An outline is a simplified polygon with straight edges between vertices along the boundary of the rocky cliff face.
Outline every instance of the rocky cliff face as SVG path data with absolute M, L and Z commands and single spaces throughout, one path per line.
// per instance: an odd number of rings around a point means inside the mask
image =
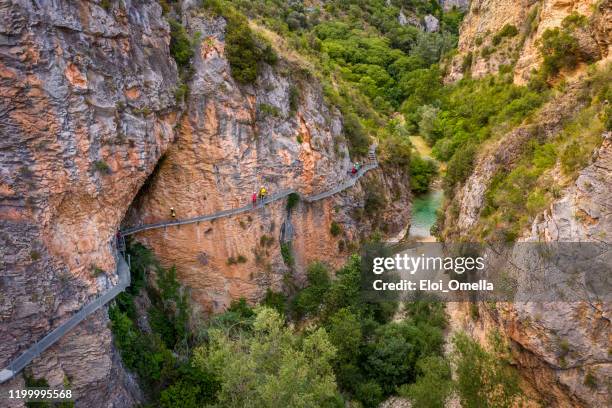
M 595 407 L 606 406 L 609 401 L 609 379 L 612 374 L 612 363 L 609 352 L 610 338 L 611 304 L 604 301 L 591 302 L 503 303 L 479 305 L 479 318 L 475 321 L 469 317 L 472 313 L 466 305 L 458 304 L 449 305 L 453 326 L 457 329 L 465 330 L 485 344 L 488 333 L 495 331 L 500 333 L 509 341 L 514 362 L 535 392 L 535 397 L 545 405 L 564 407 Z M 612 135 L 608 131 L 601 146 L 594 153 L 592 163 L 582 171 L 574 184 L 568 188 L 563 197 L 553 203 L 548 210 L 537 218 L 522 241 L 571 242 L 608 242 L 612 226 L 612 218 L 608 204 L 612 198 Z
M 541 61 L 538 45 L 543 33 L 548 29 L 560 26 L 563 19 L 574 12 L 590 17 L 589 25 L 578 30 L 576 36 L 581 51 L 587 54 L 586 58 L 592 60 L 606 59 L 610 54 L 610 31 L 612 27 L 612 14 L 609 0 L 600 1 L 592 0 L 525 0 L 518 2 L 503 0 L 473 0 L 461 28 L 457 55 L 453 60 L 447 80 L 453 81 L 462 77 L 469 71 L 473 77 L 481 77 L 487 74 L 497 72 L 501 66 L 505 65 L 513 69 L 515 83 L 522 84 L 528 82 L 532 70 L 539 68 Z M 514 26 L 517 30 L 516 34 L 500 36 L 500 31 L 507 25 Z
M 188 218 L 243 206 L 251 203 L 251 195 L 264 185 L 270 194 L 292 188 L 307 196 L 330 190 L 350 177 L 351 163 L 342 130 L 342 119 L 338 111 L 327 106 L 316 80 L 300 62 L 282 58 L 274 67 L 266 66 L 254 85 L 241 86 L 234 81 L 224 52 L 224 19 L 186 13 L 185 25 L 190 33 L 200 32 L 202 40 L 197 46 L 193 65 L 195 73 L 189 85 L 191 91 L 186 112 L 180 122 L 177 140 L 168 151 L 158 169 L 132 208 L 126 224 L 135 225 L 168 219 L 171 207 L 175 208 L 178 218 Z M 408 191 L 399 174 L 394 180 L 390 169 L 386 178 L 380 170 L 366 177 L 366 183 L 376 187 L 372 192 L 390 204 L 394 201 L 405 204 L 400 208 L 392 208 L 377 221 L 362 217 L 365 193 L 361 181 L 356 187 L 330 198 L 311 204 L 301 203 L 289 213 L 284 200 L 255 211 L 213 221 L 138 233 L 135 238 L 154 250 L 165 266 L 176 265 L 180 280 L 191 289 L 192 297 L 208 311 L 222 310 L 232 300 L 241 297 L 254 301 L 261 299 L 267 288 L 281 289 L 288 279 L 302 280 L 305 266 L 317 259 L 339 267 L 352 246 L 378 226 L 383 226 L 390 235 L 399 231 L 408 219 Z M 291 246 L 293 265 L 288 265 L 281 255 L 281 243 Z M 341 233 L 333 236 L 330 227 L 334 221 L 340 226 Z
M 580 99 L 582 85 L 578 83 L 573 83 L 566 92 L 557 96 L 543 106 L 536 114 L 530 123 L 525 123 L 513 129 L 488 145 L 485 145 L 475 160 L 474 169 L 463 185 L 454 192 L 453 199 L 453 205 L 446 208 L 446 218 L 444 235 L 449 239 L 460 237 L 469 237 L 478 225 L 480 215 L 485 203 L 485 195 L 495 175 L 500 171 L 514 168 L 524 152 L 529 142 L 536 138 L 543 140 L 552 140 L 563 128 L 564 124 L 586 105 L 586 101 Z
M 609 347 L 610 305 L 604 302 L 596 303 L 577 302 L 569 303 L 528 304 L 480 304 L 478 320 L 469 317 L 474 313 L 465 305 L 453 305 L 449 307 L 454 325 L 486 343 L 487 333 L 498 331 L 510 342 L 515 363 L 537 397 L 545 405 L 566 407 L 587 406 L 604 406 L 609 403 L 609 379 L 612 366 Z M 581 51 L 591 53 L 591 60 L 602 60 L 597 64 L 602 68 L 609 57 L 610 2 L 530 2 L 519 4 L 498 1 L 488 2 L 473 1 L 461 30 L 460 53 L 455 59 L 448 79 L 458 79 L 468 69 L 476 77 L 497 72 L 502 64 L 513 66 L 515 83 L 521 84 L 526 82 L 532 69 L 538 68 L 541 62 L 536 43 L 547 28 L 559 26 L 564 17 L 575 11 L 590 17 L 588 26 L 576 33 Z M 481 213 L 485 205 L 486 193 L 496 174 L 516 167 L 530 141 L 536 139 L 542 142 L 557 137 L 568 122 L 587 105 L 584 90 L 589 84 L 580 66 L 576 71 L 564 73 L 569 84 L 526 122 L 480 148 L 471 175 L 454 193 L 450 204 L 446 208 L 443 236 L 447 239 L 479 240 Z M 521 241 L 571 242 L 593 241 L 608 242 L 612 229 L 609 204 L 612 200 L 612 183 L 610 134 L 604 132 L 601 145 L 594 153 L 589 165 L 580 172 L 576 180 L 566 183 L 564 189 L 545 212 L 537 216 L 530 228 L 521 232 Z M 515 25 L 520 31 L 516 36 L 504 37 L 492 51 L 492 37 L 507 24 Z M 472 60 L 460 66 L 470 52 Z
M 157 3 L 127 1 L 104 8 L 92 1 L 0 1 L 0 76 L 2 151 L 0 155 L 0 363 L 2 367 L 103 290 L 116 282 L 114 258 L 111 251 L 111 241 L 128 206 L 143 182 L 174 137 L 176 69 L 168 50 L 169 30 Z M 52 388 L 57 388 L 69 381 L 80 406 L 131 406 L 134 401 L 131 385 L 113 351 L 106 311 L 100 311 L 66 336 L 31 365 L 35 377 L 46 377 Z M 21 378 L 2 385 L 2 389 L 22 387 Z
M 0 367 L 4 365 L 117 281 L 111 242 L 123 219 L 128 224 L 167 219 L 172 205 L 180 218 L 241 206 L 261 184 L 273 192 L 291 186 L 307 196 L 329 189 L 348 177 L 350 164 L 339 113 L 327 106 L 315 78 L 284 58 L 274 68 L 265 66 L 256 84 L 241 87 L 233 81 L 224 52 L 224 20 L 208 18 L 191 9 L 183 19 L 191 33 L 202 32 L 194 61 L 195 73 L 185 105 L 176 103 L 177 69 L 169 51 L 170 29 L 157 2 L 36 1 L 0 1 L 0 77 L 2 148 L 0 155 Z M 217 310 L 237 296 L 259 299 L 267 287 L 279 288 L 289 270 L 299 280 L 305 264 L 317 258 L 339 266 L 352 244 L 378 227 L 392 234 L 402 229 L 408 216 L 408 189 L 400 174 L 389 169 L 373 172 L 354 188 L 315 204 L 300 203 L 289 215 L 282 201 L 255 212 L 206 224 L 149 232 L 136 237 L 152 247 L 166 265 L 175 264 L 183 283 L 193 289 L 193 298 L 209 310 Z M 72 331 L 28 367 L 36 378 L 45 377 L 53 389 L 69 382 L 80 406 L 132 406 L 141 398 L 133 378 L 125 373 L 113 348 L 106 311 L 99 311 Z M 375 220 L 363 211 L 365 196 L 388 204 Z M 293 267 L 286 266 L 280 254 L 280 242 L 292 241 Z M 23 387 L 22 377 L 1 385 L 2 389 Z M 342 227 L 339 236 L 330 232 L 332 220 Z M 227 264 L 242 255 L 247 263 Z

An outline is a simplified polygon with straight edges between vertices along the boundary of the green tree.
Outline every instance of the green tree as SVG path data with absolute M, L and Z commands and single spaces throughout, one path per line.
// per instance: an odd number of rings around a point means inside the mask
M 355 362 L 359 354 L 359 350 L 362 340 L 362 334 L 360 318 L 347 308 L 343 308 L 331 316 L 327 325 L 330 340 L 337 350 L 337 360 L 340 362 Z
M 459 333 L 453 338 L 454 352 L 452 357 L 456 367 L 457 379 L 456 384 L 462 406 L 468 408 L 502 408 L 515 406 L 521 397 L 518 375 L 505 359 L 486 351 L 482 346 L 470 338 L 464 333 Z
M 197 408 L 201 406 L 198 401 L 197 397 L 200 391 L 198 387 L 191 384 L 179 381 L 161 392 L 160 401 L 160 406 L 164 408 L 172 408 L 176 407 L 189 408 Z
M 429 186 L 437 174 L 437 166 L 432 160 L 424 159 L 417 155 L 413 155 L 410 164 L 410 182 L 411 190 L 416 193 L 423 193 L 429 191 Z
M 446 192 L 449 196 L 456 184 L 464 182 L 468 178 L 472 171 L 474 164 L 474 160 L 476 153 L 476 147 L 472 144 L 468 144 L 457 150 L 448 164 L 447 172 L 444 181 Z
M 342 406 L 342 400 L 338 393 L 331 364 L 335 356 L 336 351 L 323 328 L 307 333 L 302 339 L 284 326 L 281 316 L 273 309 L 262 307 L 257 309 L 252 333 L 235 337 L 229 336 L 224 330 L 214 329 L 209 331 L 210 343 L 199 347 L 194 351 L 194 360 L 196 365 L 204 370 L 218 373 L 221 385 L 218 402 L 225 407 L 242 407 L 246 406 L 269 407 L 289 406 L 294 407 L 329 406 Z
M 446 400 L 452 389 L 452 383 L 450 367 L 449 363 L 442 357 L 438 356 L 430 356 L 420 359 L 417 363 L 417 367 L 419 374 L 415 383 L 402 385 L 397 391 L 400 396 L 408 398 L 413 402 L 414 406 L 432 408 L 444 408 Z
M 331 284 L 331 280 L 326 266 L 319 262 L 315 262 L 308 266 L 307 275 L 308 286 L 297 294 L 293 301 L 293 310 L 299 318 L 307 315 L 314 315 L 320 308 L 322 299 L 324 298 Z

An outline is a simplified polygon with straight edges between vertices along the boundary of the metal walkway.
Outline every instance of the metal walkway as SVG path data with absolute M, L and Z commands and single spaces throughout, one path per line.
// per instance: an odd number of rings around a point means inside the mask
M 6 368 L 0 371 L 0 384 L 12 378 L 37 357 L 83 320 L 113 299 L 130 285 L 130 269 L 123 256 L 116 250 L 118 284 L 113 287 L 84 307 L 25 351 L 18 357 L 10 362 Z M 284 198 L 293 193 L 299 193 L 293 189 L 287 189 L 269 196 L 255 205 L 247 205 L 243 207 L 221 211 L 216 213 L 187 219 L 143 225 L 126 229 L 119 234 L 121 238 L 139 232 L 147 230 L 171 226 L 188 224 L 212 220 L 246 212 L 260 208 L 270 203 Z M 376 145 L 372 145 L 369 149 L 368 158 L 370 162 L 360 168 L 356 174 L 346 181 L 335 188 L 312 196 L 301 198 L 306 202 L 312 202 L 324 199 L 353 186 L 368 171 L 378 167 L 375 153 Z
M 18 357 L 9 363 L 7 367 L 0 371 L 0 383 L 4 382 L 12 378 L 18 373 L 34 359 L 57 341 L 65 334 L 94 312 L 113 299 L 130 285 L 130 272 L 129 267 L 122 255 L 116 255 L 117 265 L 117 271 L 119 283 L 91 302 L 87 304 L 80 310 L 29 348 Z
M 271 195 L 258 202 L 254 207 L 252 204 L 237 208 L 220 211 L 212 214 L 183 219 L 148 224 L 127 228 L 121 231 L 121 235 L 125 236 L 148 230 L 195 223 L 214 220 L 220 218 L 239 214 L 261 208 L 268 204 L 284 198 L 293 193 L 300 193 L 294 189 L 286 189 Z M 343 183 L 332 189 L 312 196 L 302 197 L 302 200 L 309 203 L 329 197 L 355 185 L 358 180 L 369 171 L 378 167 L 378 163 L 375 156 L 376 145 L 371 145 L 368 154 L 369 163 L 362 166 L 355 175 Z

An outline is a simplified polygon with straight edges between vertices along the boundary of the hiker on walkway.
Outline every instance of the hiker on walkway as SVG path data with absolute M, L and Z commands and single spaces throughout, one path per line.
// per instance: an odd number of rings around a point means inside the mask
M 267 192 L 266 188 L 262 186 L 259 191 L 259 196 L 262 200 L 267 196 Z
M 170 209 L 170 214 L 173 219 L 176 218 L 176 213 L 174 208 L 172 206 Z
M 356 165 L 353 165 L 351 170 L 351 174 L 354 175 L 356 175 L 357 171 L 356 167 L 354 166 Z
M 355 165 L 356 170 L 359 171 L 361 167 L 361 163 L 360 162 L 356 162 Z
M 255 207 L 257 202 L 257 195 L 254 191 L 251 198 L 252 202 L 254 208 Z

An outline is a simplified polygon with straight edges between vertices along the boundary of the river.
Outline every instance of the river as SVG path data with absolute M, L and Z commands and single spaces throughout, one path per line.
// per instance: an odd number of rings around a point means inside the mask
M 436 220 L 437 210 L 441 207 L 444 196 L 439 180 L 435 180 L 432 184 L 429 192 L 414 196 L 412 204 L 411 215 L 411 223 L 408 236 L 408 240 L 413 240 L 421 242 L 435 242 L 436 238 L 430 234 L 430 230 Z M 418 136 L 411 136 L 410 140 L 416 151 L 423 158 L 434 160 L 431 156 L 431 150 L 422 137 Z
M 443 192 L 439 189 L 433 189 L 425 194 L 415 196 L 412 203 L 411 216 L 411 224 L 408 238 L 423 242 L 433 242 L 437 239 L 431 235 L 430 230 L 436 220 L 436 214 L 442 203 L 443 197 Z

